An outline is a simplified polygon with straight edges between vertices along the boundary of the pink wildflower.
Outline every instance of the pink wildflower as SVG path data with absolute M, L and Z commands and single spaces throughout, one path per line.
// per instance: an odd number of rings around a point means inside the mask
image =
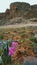
M 18 47 L 18 42 L 12 42 L 12 44 L 10 48 L 9 47 L 9 51 L 8 55 L 10 56 L 14 54 L 16 50 L 17 45 Z
M 16 49 L 14 47 L 10 47 L 9 50 L 8 56 L 9 54 L 9 56 L 14 54 L 14 53 Z
M 17 47 L 18 46 L 18 42 L 12 42 L 12 47 Z

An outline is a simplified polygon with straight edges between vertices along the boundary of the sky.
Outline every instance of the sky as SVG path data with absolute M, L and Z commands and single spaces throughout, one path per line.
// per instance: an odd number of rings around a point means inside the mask
M 37 4 L 37 0 L 0 0 L 0 12 L 5 12 L 7 8 L 9 8 L 10 3 L 15 2 L 26 2 L 32 5 L 35 4 Z

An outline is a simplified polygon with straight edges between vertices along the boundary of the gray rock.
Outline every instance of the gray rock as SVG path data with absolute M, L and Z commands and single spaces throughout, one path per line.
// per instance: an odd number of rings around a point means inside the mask
M 37 57 L 27 56 L 29 57 L 25 57 L 24 64 L 25 65 L 37 65 Z
M 37 64 L 32 62 L 31 64 L 29 61 L 27 61 L 23 64 L 26 65 L 37 65 Z

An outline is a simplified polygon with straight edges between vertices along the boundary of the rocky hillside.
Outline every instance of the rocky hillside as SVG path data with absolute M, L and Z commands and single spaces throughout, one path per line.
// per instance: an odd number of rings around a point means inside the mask
M 22 23 L 24 21 L 25 23 L 25 20 L 35 18 L 37 19 L 37 5 L 31 5 L 27 3 L 23 2 L 15 2 L 10 4 L 10 9 L 5 9 L 7 10 L 3 13 L 0 13 L 0 25 L 5 25 L 18 23 Z M 36 21 L 37 23 L 37 20 Z M 26 20 L 26 22 L 27 22 L 27 21 Z

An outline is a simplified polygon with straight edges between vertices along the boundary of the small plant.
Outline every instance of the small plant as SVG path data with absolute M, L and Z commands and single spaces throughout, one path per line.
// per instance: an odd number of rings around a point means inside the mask
M 7 47 L 3 48 L 2 58 L 4 65 L 7 65 L 9 56 L 8 55 L 8 45 L 7 43 Z
M 4 36 L 2 35 L 0 35 L 0 39 L 3 39 Z
M 29 39 L 32 41 L 34 41 L 36 38 L 34 36 Z
M 4 64 L 4 65 L 8 65 L 6 64 L 11 63 L 11 56 L 14 55 L 14 54 L 16 50 L 17 45 L 18 47 L 18 42 L 12 42 L 11 48 L 10 46 L 8 49 L 8 44 L 7 42 L 7 47 L 4 47 L 3 50 L 2 56 L 2 60 Z

